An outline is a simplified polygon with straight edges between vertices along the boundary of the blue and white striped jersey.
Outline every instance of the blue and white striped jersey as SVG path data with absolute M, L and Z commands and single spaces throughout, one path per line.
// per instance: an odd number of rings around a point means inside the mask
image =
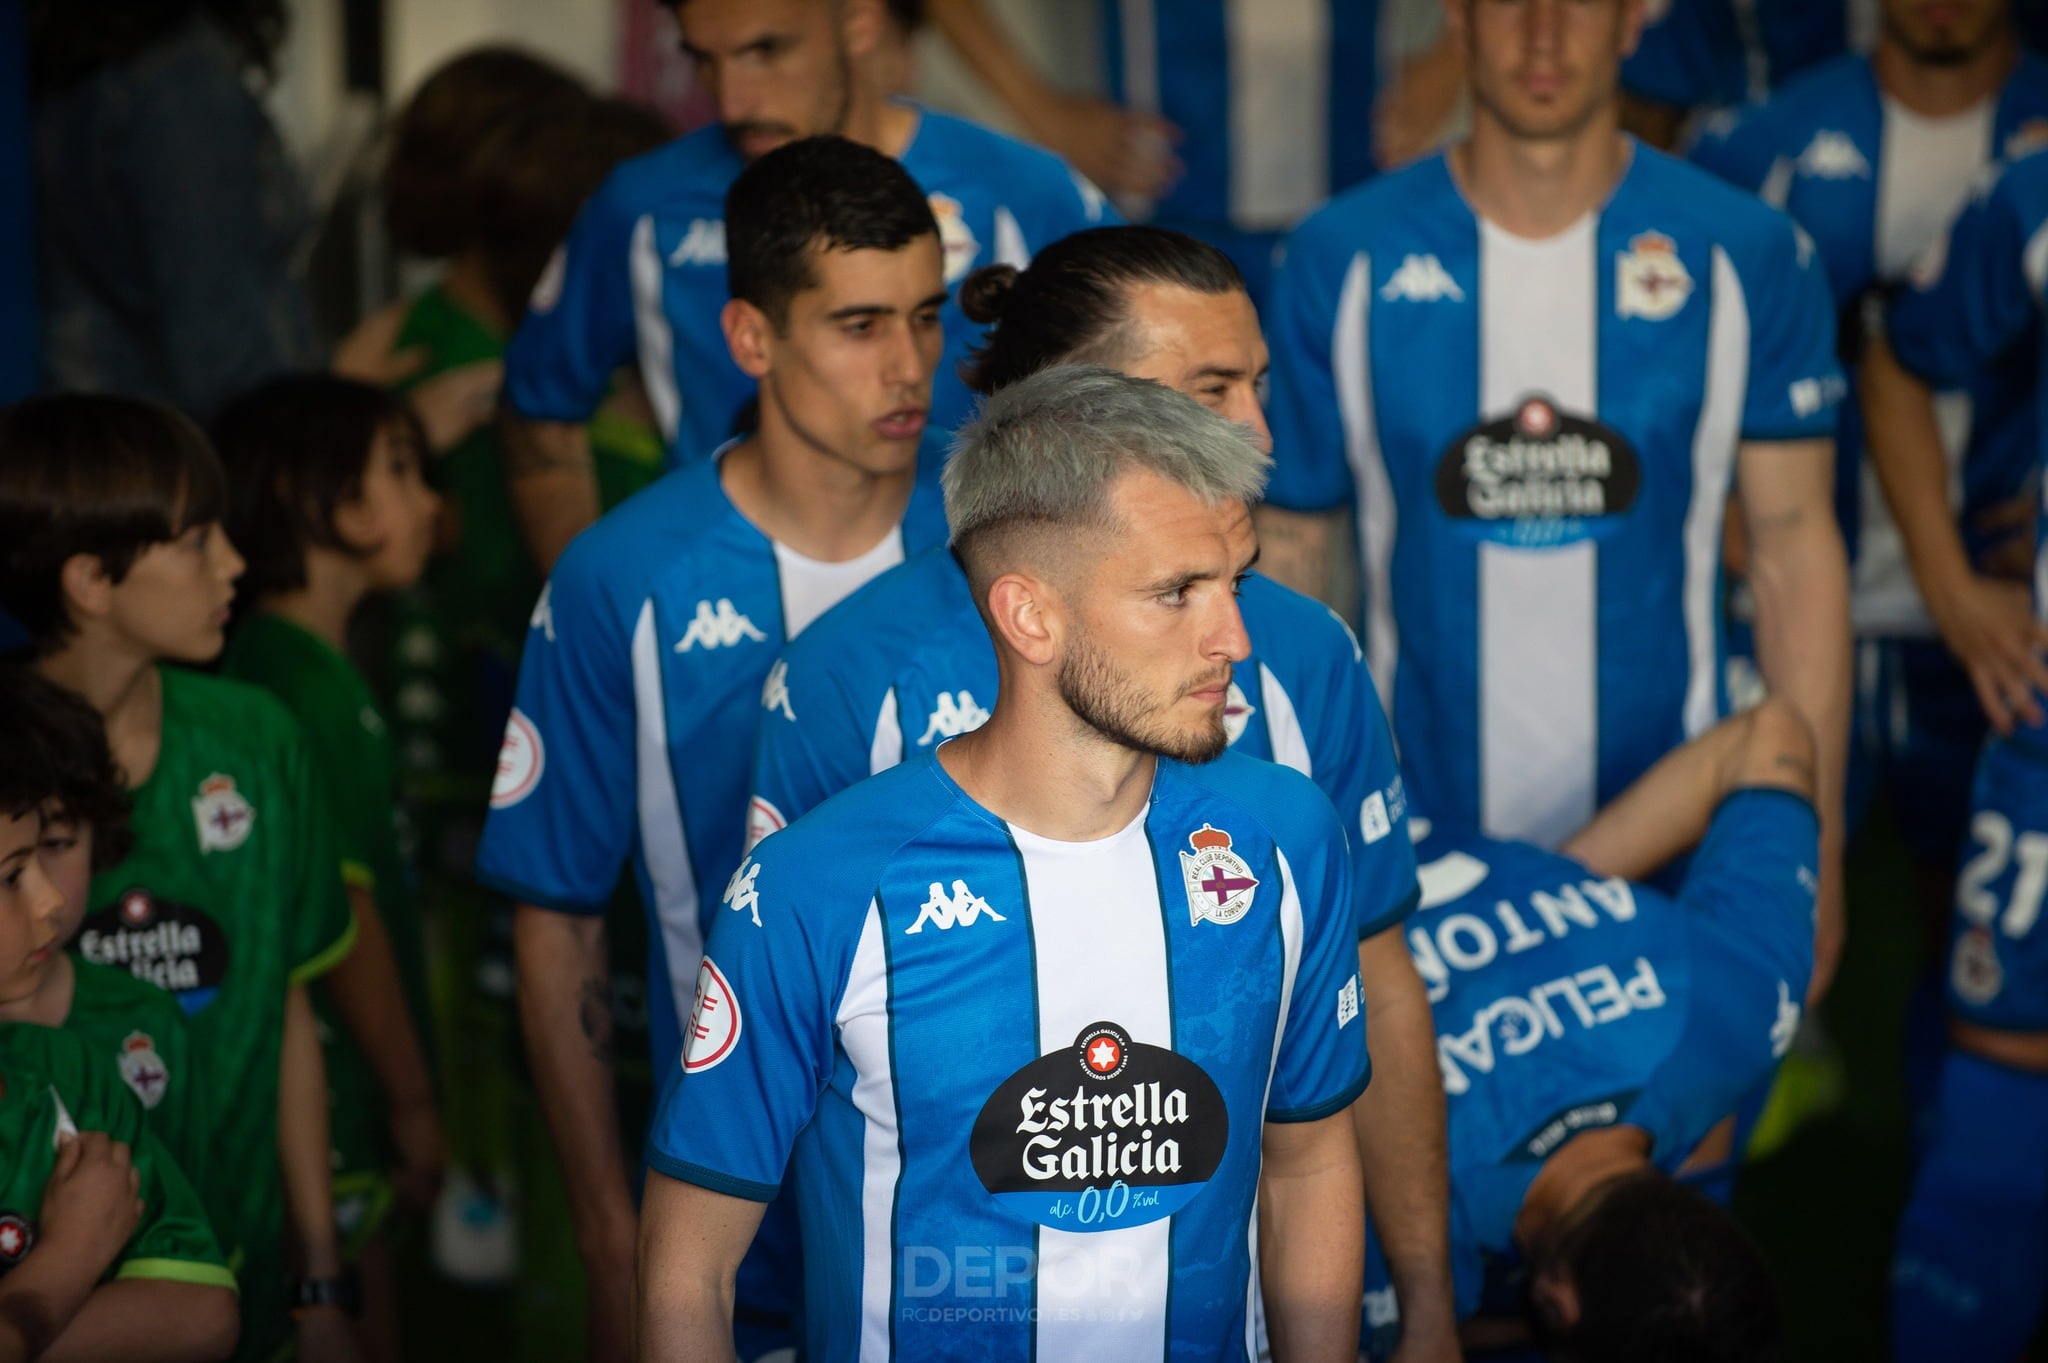
M 673 1178 L 764 1201 L 792 1174 L 803 1223 L 809 1356 L 820 1360 L 1253 1359 L 1257 1189 L 1263 1126 L 1340 1114 L 1368 1079 L 1344 831 L 1326 798 L 1299 773 L 1231 753 L 1201 768 L 1160 760 L 1147 809 L 1120 832 L 1090 843 L 1055 842 L 1014 827 L 969 799 L 933 757 L 908 762 L 845 791 L 754 849 L 711 935 L 684 1065 L 670 1080 L 649 1143 L 649 1164 Z
M 1519 1258 L 1513 1230 L 1527 1190 L 1549 1154 L 1578 1131 L 1617 1124 L 1639 1127 L 1652 1137 L 1652 1162 L 1670 1171 L 1767 1076 L 1796 1031 L 1812 966 L 1812 925 L 1819 827 L 1811 804 L 1782 790 L 1738 790 L 1723 801 L 1676 897 L 1620 878 L 1598 876 L 1577 861 L 1532 846 L 1432 826 L 1420 847 L 1424 902 L 1407 927 L 1411 953 L 1431 1001 L 1447 1104 L 1453 1273 L 1460 1316 L 1502 1309 L 1486 1290 L 1497 1271 Z
M 1767 0 L 1651 0 L 1652 18 L 1646 25 L 1636 49 L 1623 63 L 1620 81 L 1626 90 L 1655 102 L 1683 109 L 1710 109 L 1762 101 L 1797 74 L 1852 49 L 1867 49 L 1872 34 L 1858 31 L 1863 25 L 1857 0 L 1800 0 L 1796 3 L 1771 3 Z
M 681 1049 L 681 1020 L 688 1016 L 705 932 L 722 888 L 741 858 L 748 771 L 763 690 L 777 651 L 826 604 L 946 533 L 936 494 L 917 491 L 898 530 L 863 558 L 829 566 L 806 559 L 765 537 L 727 500 L 715 458 L 673 472 L 609 513 L 565 550 L 535 608 L 476 866 L 479 879 L 519 901 L 573 914 L 603 914 L 629 851 L 649 920 L 649 1021 L 654 1064 L 671 1066 Z
M 1979 370 L 2031 341 L 2041 365 L 2034 382 L 2037 468 L 2048 466 L 2048 348 L 2040 345 L 2048 290 L 2048 155 L 2036 148 L 1987 175 L 1941 242 L 1894 300 L 1887 317 L 1887 338 L 1900 363 L 1938 389 L 1966 385 Z M 2034 594 L 2036 613 L 2048 620 L 2048 525 L 2037 515 Z
M 1837 309 L 1844 356 L 1859 353 L 1865 306 L 1881 306 L 1944 230 L 1989 162 L 2048 140 L 2048 63 L 2029 54 L 1995 97 L 1961 113 L 1940 119 L 1919 116 L 1883 94 L 1867 58 L 1845 56 L 1802 75 L 1764 105 L 1710 122 L 1692 153 L 1693 160 L 1790 213 L 1818 245 Z M 2019 494 L 2033 465 L 2032 356 L 2026 347 L 1973 375 L 1969 388 L 1941 395 L 1938 410 L 1951 464 L 1951 490 L 1965 514 Z M 1849 400 L 1839 406 L 1836 497 L 1852 559 L 1852 615 L 1861 634 L 1930 637 L 1934 632 L 1874 471 L 1864 464 L 1861 404 Z
M 1155 208 L 1155 219 L 1176 225 L 1215 224 L 1253 232 L 1285 230 L 1334 194 L 1373 175 L 1372 114 L 1377 87 L 1379 0 L 1102 0 L 1110 87 L 1117 102 L 1164 116 L 1185 134 L 1176 149 L 1185 173 Z
M 837 607 L 784 651 L 782 706 L 764 716 L 757 736 L 750 835 L 760 837 L 800 817 L 837 792 L 983 723 L 996 698 L 997 668 L 993 647 L 962 572 L 948 550 L 937 547 L 882 575 Z M 1235 666 L 1225 722 L 1234 751 L 1292 767 L 1313 778 L 1344 817 L 1352 837 L 1360 936 L 1370 936 L 1408 914 L 1416 899 L 1413 848 L 1405 834 L 1405 793 L 1379 701 L 1354 636 L 1326 607 L 1255 574 L 1244 582 L 1239 603 L 1254 654 Z
M 1268 501 L 1300 511 L 1357 503 L 1368 658 L 1391 715 L 1406 778 L 1424 811 L 1500 835 L 1554 846 L 1662 755 L 1724 713 L 1720 533 L 1740 443 L 1830 436 L 1842 384 L 1826 287 L 1810 243 L 1784 215 L 1698 169 L 1638 145 L 1629 168 L 1604 207 L 1547 241 L 1517 239 L 1473 214 L 1440 155 L 1351 191 L 1308 220 L 1289 241 L 1268 332 L 1273 349 L 1275 466 Z
M 755 388 L 729 356 L 719 318 L 728 294 L 723 198 L 745 164 L 716 125 L 697 131 L 617 167 L 584 207 L 563 248 L 542 278 L 506 355 L 505 396 L 512 409 L 533 420 L 588 421 L 608 393 L 615 369 L 635 360 L 673 461 L 696 457 L 725 441 Z M 917 130 L 899 160 L 927 194 L 941 233 L 949 289 L 977 266 L 1002 262 L 1024 267 L 1035 249 L 1081 228 L 1115 220 L 1101 194 L 1052 154 L 949 115 L 921 109 Z M 934 384 L 927 452 L 937 451 L 972 406 L 956 370 L 982 332 L 950 303 L 942 316 L 946 348 Z

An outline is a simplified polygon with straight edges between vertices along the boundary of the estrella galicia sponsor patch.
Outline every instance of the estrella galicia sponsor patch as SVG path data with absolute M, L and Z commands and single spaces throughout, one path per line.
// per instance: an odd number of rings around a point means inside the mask
M 34 1224 L 16 1211 L 0 1211 L 0 1273 L 17 1266 L 33 1247 L 37 1239 Z
M 1482 422 L 1455 440 L 1438 461 L 1435 483 L 1439 506 L 1458 525 L 1484 539 L 1531 546 L 1565 543 L 1601 534 L 1610 522 L 1633 507 L 1641 487 L 1639 457 L 1622 435 L 1595 419 L 1563 411 L 1543 395 L 1524 397 L 1512 414 Z
M 232 952 L 227 937 L 215 920 L 197 908 L 157 898 L 148 889 L 137 886 L 123 891 L 113 902 L 84 918 L 77 947 L 88 961 L 121 968 L 175 994 L 188 1017 L 197 1014 L 212 1002 L 228 974 Z
M 1117 1024 L 1105 1021 L 1083 1028 L 1072 1046 L 1039 1057 L 1004 1080 L 986 1102 L 973 1127 L 969 1148 L 977 1177 L 1000 1204 L 1031 1221 L 1060 1230 L 1090 1232 L 1147 1224 L 1181 1210 L 1206 1186 L 1224 1156 L 1229 1134 L 1228 1114 L 1219 1087 L 1196 1063 L 1168 1049 L 1135 1041 Z

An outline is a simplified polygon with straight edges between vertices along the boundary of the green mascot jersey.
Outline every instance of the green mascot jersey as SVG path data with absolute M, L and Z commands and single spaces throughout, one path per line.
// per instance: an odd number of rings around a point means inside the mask
M 188 1022 L 174 994 L 119 968 L 74 958 L 74 997 L 61 1029 L 82 1039 L 94 1061 L 106 1064 L 141 1103 L 146 1122 L 197 1189 L 207 1188 L 210 1165 L 207 1134 L 198 1110 L 202 1087 L 192 1054 Z
M 238 1358 L 264 1357 L 287 1333 L 283 1247 L 284 1194 L 276 1147 L 283 1022 L 288 990 L 330 969 L 353 945 L 353 921 L 339 876 L 333 825 L 298 725 L 275 699 L 258 688 L 162 666 L 162 736 L 156 767 L 133 793 L 135 848 L 121 864 L 95 877 L 76 949 L 87 960 L 128 970 L 175 994 L 190 1022 L 191 1042 L 207 1080 L 198 1106 L 212 1155 L 205 1199 L 214 1227 L 243 1281 L 243 1329 Z

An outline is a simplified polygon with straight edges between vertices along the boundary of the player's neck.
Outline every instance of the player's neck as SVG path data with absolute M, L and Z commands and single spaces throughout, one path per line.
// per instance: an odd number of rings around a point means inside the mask
M 440 281 L 442 289 L 453 302 L 492 331 L 501 335 L 509 333 L 514 319 L 506 316 L 490 283 L 486 264 L 480 253 L 466 249 L 452 257 L 443 269 Z
M 2019 44 L 2009 26 L 1997 38 L 1959 64 L 1936 64 L 1918 60 L 1890 32 L 1882 32 L 1870 59 L 1880 90 L 1912 112 L 1931 119 L 1963 113 L 1995 95 L 2021 60 Z
M 908 148 L 915 135 L 921 115 L 915 107 L 887 98 L 877 90 L 868 88 L 863 75 L 841 132 L 849 139 L 870 147 L 894 159 L 899 158 Z
M 1597 1129 L 1574 1136 L 1547 1158 L 1525 1194 L 1514 1228 L 1515 1239 L 1525 1250 L 1536 1246 L 1559 1224 L 1570 1217 L 1593 1191 L 1611 1180 L 1648 1166 L 1649 1135 L 1639 1128 L 1622 1125 Z
M 873 549 L 902 519 L 915 479 L 915 466 L 887 475 L 873 474 L 833 455 L 777 418 L 764 398 L 762 430 L 728 452 L 721 460 L 720 485 L 742 515 L 766 536 L 809 558 L 824 562 L 844 562 Z
M 348 623 L 368 592 L 368 582 L 357 563 L 333 551 L 316 548 L 307 551 L 306 583 L 299 588 L 267 595 L 257 603 L 257 608 L 295 623 L 339 652 L 346 652 Z
M 44 678 L 83 697 L 100 714 L 112 755 L 131 789 L 142 785 L 154 769 L 161 748 L 163 724 L 162 681 L 153 655 L 89 622 L 62 648 L 37 660 L 36 668 Z
M 27 1023 L 54 1028 L 61 1027 L 68 1017 L 74 997 L 75 974 L 72 959 L 59 946 L 52 950 L 39 979 L 35 992 L 20 1000 L 0 1001 L 0 1022 Z
M 1475 109 L 1472 136 L 1452 149 L 1448 164 L 1469 207 L 1493 225 L 1518 237 L 1539 241 L 1561 233 L 1608 200 L 1633 155 L 1633 143 L 1620 132 L 1616 113 L 1610 109 L 1594 116 L 1584 129 L 1565 137 L 1538 139 L 1516 136 L 1481 110 Z
M 1089 842 L 1112 836 L 1138 818 L 1151 794 L 1158 758 L 1105 740 L 1082 724 L 1055 695 L 1034 696 L 1036 688 L 1006 674 L 999 683 L 999 699 L 987 724 L 940 747 L 939 761 L 956 783 L 983 808 L 1027 832 L 1056 841 Z

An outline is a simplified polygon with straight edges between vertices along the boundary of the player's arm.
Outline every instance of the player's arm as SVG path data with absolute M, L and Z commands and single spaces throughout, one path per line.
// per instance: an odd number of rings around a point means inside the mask
M 1749 540 L 1748 578 L 1756 603 L 1756 644 L 1759 667 L 1771 692 L 1790 700 L 1813 728 L 1816 747 L 1815 796 L 1822 820 L 1821 887 L 1812 992 L 1816 999 L 1826 992 L 1846 934 L 1842 871 L 1844 796 L 1851 687 L 1851 644 L 1846 553 L 1832 505 L 1834 451 L 1831 439 L 1743 443 L 1738 458 L 1738 488 Z
M 98 1285 L 49 1350 L 39 1355 L 41 1363 L 102 1363 L 113 1358 L 129 1363 L 211 1363 L 232 1353 L 240 1330 L 236 1291 L 230 1286 L 135 1278 Z
M 1600 875 L 1645 880 L 1701 841 L 1720 802 L 1733 790 L 1757 785 L 1786 789 L 1812 800 L 1816 783 L 1813 730 L 1799 710 L 1783 697 L 1772 696 L 1750 711 L 1732 717 L 1663 757 L 1559 849 Z
M 595 464 L 587 431 L 584 424 L 531 419 L 507 408 L 500 417 L 499 428 L 507 484 L 523 538 L 541 573 L 548 574 L 571 539 L 597 520 L 601 507 Z
M 1100 99 L 1059 90 L 1044 79 L 979 0 L 927 0 L 929 18 L 974 73 L 1017 118 L 1030 139 L 1064 156 L 1077 170 L 1111 193 L 1153 197 L 1163 193 L 1180 171 L 1170 147 L 1181 137 L 1178 128 L 1155 115 L 1121 109 Z
M 650 1170 L 645 1191 L 639 1256 L 640 1338 L 647 1342 L 640 1357 L 650 1363 L 734 1363 L 733 1309 L 736 1273 L 763 1216 L 766 1204 L 717 1192 Z
M 0 1363 L 40 1358 L 72 1323 L 94 1293 L 95 1285 L 119 1253 L 142 1215 L 138 1178 L 127 1147 L 102 1132 L 89 1131 L 66 1140 L 43 1192 L 35 1249 L 0 1281 Z
M 1263 1129 L 1259 1208 L 1260 1269 L 1266 1322 L 1275 1363 L 1301 1363 L 1306 1360 L 1350 1363 L 1357 1357 L 1360 1301 L 1363 1288 L 1364 1193 L 1357 1145 L 1348 1112 L 1341 1111 L 1317 1120 L 1298 1123 L 1268 1122 Z
M 424 1048 L 401 986 L 396 959 L 373 893 L 362 885 L 350 885 L 349 893 L 357 934 L 355 948 L 326 975 L 323 983 L 377 1076 L 385 1098 L 390 1129 L 401 1165 L 397 1175 L 406 1203 L 421 1208 L 433 1202 L 445 1169 L 446 1153 Z
M 291 985 L 286 996 L 278 1098 L 277 1154 L 282 1172 L 293 1263 L 299 1274 L 310 1279 L 339 1279 L 343 1270 L 332 1200 L 331 1148 L 326 1077 L 316 1020 L 304 983 Z M 357 1355 L 348 1323 L 337 1306 L 302 1315 L 296 1324 L 300 1357 L 309 1360 L 353 1360 Z
M 537 1090 L 568 1188 L 573 1228 L 592 1300 L 590 1354 L 593 1359 L 624 1359 L 633 1356 L 633 1273 L 637 1220 L 631 1200 L 631 1173 L 625 1162 L 615 1091 L 609 945 L 602 916 L 574 915 L 523 903 L 516 908 L 514 939 L 521 1026 Z

